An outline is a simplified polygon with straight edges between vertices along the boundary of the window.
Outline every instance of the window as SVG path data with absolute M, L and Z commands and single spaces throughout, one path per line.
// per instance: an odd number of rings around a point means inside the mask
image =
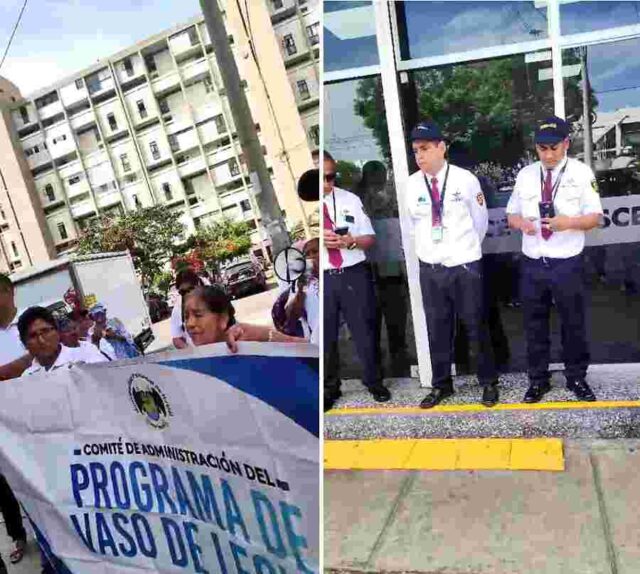
M 274 10 L 278 10 L 282 8 L 283 7 L 283 3 L 282 0 L 272 0 L 271 2 Z
M 132 76 L 134 72 L 131 60 L 130 58 L 125 58 L 123 61 L 123 66 L 128 76 Z
M 149 144 L 152 157 L 155 161 L 156 160 L 160 159 L 160 154 L 159 149 L 156 142 L 154 141 L 153 141 Z
M 68 184 L 71 185 L 77 184 L 80 180 L 81 176 L 80 174 L 75 174 L 68 179 Z
M 14 241 L 11 241 L 11 246 L 13 253 L 15 257 L 19 257 L 19 253 L 16 245 Z
M 75 85 L 77 89 L 82 89 L 83 87 L 83 82 L 82 78 L 80 78 L 75 80 Z
M 224 119 L 222 114 L 219 114 L 213 118 L 215 123 L 217 132 L 220 133 L 224 133 L 226 132 L 226 128 L 224 124 Z
M 240 171 L 238 163 L 235 158 L 233 158 L 229 160 L 228 164 L 231 176 L 235 177 L 239 175 Z
M 5 211 L 1 208 L 0 209 L 0 217 L 4 220 L 6 220 L 6 215 Z
M 120 158 L 122 166 L 124 172 L 127 172 L 131 170 L 131 166 L 129 161 L 128 159 L 128 155 L 129 154 L 125 153 L 120 155 Z
M 211 93 L 213 90 L 213 84 L 210 76 L 207 76 L 204 80 L 204 85 L 206 93 Z
M 49 202 L 51 202 L 55 201 L 55 195 L 53 187 L 51 184 L 46 184 L 44 190 L 46 195 Z
M 52 143 L 55 145 L 60 142 L 62 141 L 66 141 L 67 137 L 66 133 L 52 139 Z
M 168 140 L 170 147 L 170 149 L 174 152 L 176 152 L 180 150 L 179 142 L 178 141 L 176 136 L 177 135 L 172 134 L 168 135 Z
M 318 22 L 306 27 L 307 36 L 311 45 L 315 45 L 319 43 L 319 33 L 318 35 L 319 27 L 319 23 Z
M 107 116 L 108 123 L 111 130 L 114 131 L 118 128 L 117 123 L 114 113 L 109 113 Z
M 142 119 L 146 118 L 148 114 L 147 111 L 145 104 L 143 100 L 138 100 L 136 103 L 139 114 L 141 119 Z
M 165 197 L 167 201 L 171 201 L 173 199 L 173 195 L 171 189 L 171 187 L 169 183 L 166 182 L 162 184 L 162 188 L 165 195 Z
M 166 114 L 170 113 L 170 107 L 169 107 L 167 99 L 163 99 L 158 101 L 159 107 L 159 109 L 162 114 Z
M 136 194 L 133 194 L 132 197 L 135 208 L 140 208 L 141 204 Z
M 26 124 L 30 122 L 29 116 L 26 107 L 22 106 L 20 109 L 21 118 L 24 124 Z
M 194 46 L 198 44 L 199 42 L 198 36 L 195 27 L 193 27 L 188 30 L 188 35 L 191 45 Z
M 302 100 L 310 99 L 310 95 L 307 82 L 306 80 L 298 80 L 297 83 L 298 92 Z
M 243 212 L 250 212 L 251 210 L 251 206 L 249 200 L 243 200 L 242 202 L 241 200 L 240 206 Z
M 64 240 L 68 239 L 68 236 L 66 228 L 64 223 L 60 221 L 57 225 L 58 231 L 61 239 Z
M 148 70 L 150 74 L 157 73 L 157 68 L 154 57 L 153 55 L 145 57 L 145 62 Z
M 319 144 L 319 126 L 317 125 L 313 125 L 309 130 L 309 137 L 317 147 Z
M 283 39 L 283 45 L 287 54 L 287 55 L 291 56 L 297 53 L 295 42 L 292 34 L 286 34 Z

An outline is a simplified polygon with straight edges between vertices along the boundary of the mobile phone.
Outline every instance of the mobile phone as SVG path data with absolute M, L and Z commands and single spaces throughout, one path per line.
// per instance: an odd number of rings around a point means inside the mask
M 555 217 L 555 210 L 553 202 L 548 202 L 541 201 L 539 204 L 539 208 L 540 216 L 542 219 Z
M 342 236 L 348 234 L 349 230 L 349 228 L 348 226 L 344 226 L 342 227 L 337 227 L 334 229 L 334 233 Z

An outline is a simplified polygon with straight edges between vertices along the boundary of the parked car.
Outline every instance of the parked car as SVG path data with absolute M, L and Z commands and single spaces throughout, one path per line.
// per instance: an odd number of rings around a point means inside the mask
M 229 295 L 233 298 L 240 297 L 248 293 L 262 291 L 266 290 L 267 284 L 266 276 L 264 271 L 259 263 L 250 259 L 246 259 L 227 266 L 222 272 L 222 282 Z

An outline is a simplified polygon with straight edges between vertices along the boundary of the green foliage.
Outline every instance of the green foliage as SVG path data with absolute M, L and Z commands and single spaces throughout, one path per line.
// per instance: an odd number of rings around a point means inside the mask
M 164 267 L 169 260 L 185 251 L 180 238 L 184 232 L 184 227 L 175 214 L 162 206 L 155 206 L 131 212 L 117 218 L 103 217 L 92 222 L 80 237 L 78 252 L 86 254 L 90 253 L 109 252 L 129 250 L 135 267 L 140 275 L 144 287 L 150 286 L 156 277 L 162 273 Z
M 251 249 L 251 230 L 248 222 L 237 222 L 227 219 L 222 219 L 202 228 L 198 229 L 195 235 L 191 236 L 187 242 L 187 247 L 193 250 L 211 271 L 218 269 L 220 263 L 248 253 Z
M 167 271 L 163 271 L 154 276 L 152 286 L 153 290 L 165 297 L 166 297 L 171 286 L 173 280 L 173 276 L 171 272 Z
M 336 161 L 337 185 L 342 188 L 349 190 L 354 190 L 361 177 L 361 171 L 359 167 L 352 162 L 341 160 Z

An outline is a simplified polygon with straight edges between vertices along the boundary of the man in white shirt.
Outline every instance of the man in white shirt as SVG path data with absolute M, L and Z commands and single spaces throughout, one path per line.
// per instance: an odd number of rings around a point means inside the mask
M 41 307 L 29 307 L 20 317 L 18 323 L 18 329 L 21 341 L 29 351 L 33 357 L 32 365 L 25 371 L 24 376 L 50 371 L 80 363 L 96 363 L 109 361 L 94 345 L 89 345 L 74 347 L 67 347 L 60 342 L 60 335 L 56 321 L 50 311 Z
M 419 405 L 423 408 L 432 408 L 454 393 L 450 367 L 453 361 L 453 344 L 454 322 L 456 314 L 467 330 L 471 357 L 476 365 L 479 382 L 483 388 L 482 403 L 489 408 L 498 402 L 498 378 L 486 322 L 483 302 L 482 257 L 481 245 L 488 227 L 488 214 L 481 187 L 477 179 L 471 172 L 450 164 L 445 159 L 447 147 L 439 127 L 431 122 L 421 122 L 412 131 L 410 137 L 414 154 L 419 170 L 410 176 L 406 190 L 406 201 L 410 215 L 416 253 L 420 262 L 420 278 L 424 307 L 427 320 L 432 371 L 432 390 Z
M 375 243 L 375 232 L 359 198 L 351 192 L 335 187 L 336 162 L 328 152 L 324 152 L 323 164 L 324 168 L 323 232 L 324 246 L 322 253 L 322 265 L 324 275 L 324 409 L 329 410 L 341 395 L 340 386 L 338 343 L 340 315 L 343 315 L 350 331 L 363 368 L 363 383 L 377 402 L 389 401 L 391 395 L 382 382 L 377 354 L 376 327 L 376 304 L 372 274 L 366 262 L 365 251 Z
M 570 126 L 561 118 L 553 116 L 540 123 L 535 133 L 536 151 L 540 161 L 525 167 L 520 171 L 506 210 L 510 227 L 522 231 L 522 297 L 527 343 L 529 388 L 523 400 L 530 403 L 539 401 L 550 388 L 549 364 L 550 360 L 550 309 L 553 301 L 560 316 L 562 327 L 563 356 L 567 386 L 580 400 L 595 401 L 595 396 L 585 381 L 590 357 L 586 338 L 584 269 L 582 253 L 585 242 L 585 232 L 597 226 L 603 212 L 595 177 L 591 169 L 580 161 L 568 158 Z

